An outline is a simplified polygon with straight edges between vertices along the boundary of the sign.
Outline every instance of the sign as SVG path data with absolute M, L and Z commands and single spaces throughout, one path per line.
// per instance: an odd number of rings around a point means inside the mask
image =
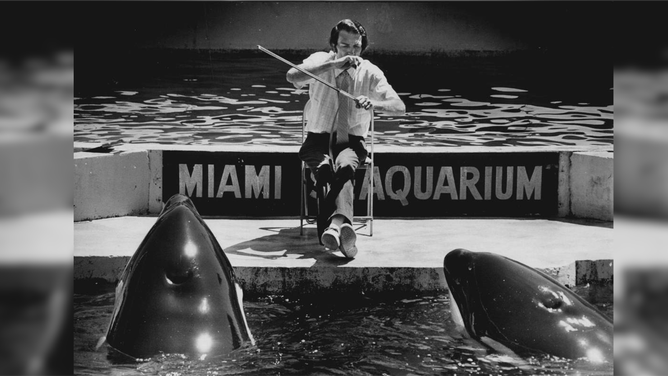
M 441 217 L 464 216 L 548 216 L 557 214 L 558 196 L 558 172 L 559 154 L 554 153 L 435 153 L 421 154 L 390 153 L 377 155 L 374 176 L 374 217 Z M 369 188 L 368 176 L 359 178 L 354 196 L 359 199 L 365 199 Z
M 163 151 L 163 202 L 176 193 L 180 193 L 190 197 L 201 215 L 262 217 L 289 216 L 299 215 L 299 187 L 301 162 L 296 154 L 282 153 Z
M 374 217 L 432 217 L 481 216 L 501 217 L 550 216 L 557 214 L 559 157 L 558 152 L 541 152 L 531 153 L 519 152 L 515 153 L 377 153 L 373 173 Z M 217 152 L 164 151 L 163 156 L 163 201 L 179 192 L 191 197 L 201 215 L 267 217 L 299 216 L 300 170 L 301 163 L 296 153 Z M 356 173 L 355 192 L 355 215 L 366 214 L 366 201 L 372 169 L 358 169 Z M 308 203 L 312 214 L 315 209 L 315 200 L 309 195 Z M 307 178 L 307 192 L 311 192 L 313 182 Z

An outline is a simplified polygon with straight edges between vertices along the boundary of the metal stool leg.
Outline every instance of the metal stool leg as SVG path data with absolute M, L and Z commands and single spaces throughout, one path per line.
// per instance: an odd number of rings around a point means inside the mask
M 375 165 L 374 142 L 375 131 L 374 120 L 374 113 L 373 108 L 370 111 L 370 134 L 371 132 L 370 141 L 370 149 L 371 161 L 370 165 L 371 171 L 370 175 L 369 190 L 368 205 L 369 205 L 367 214 L 368 214 L 370 218 L 369 225 L 369 236 L 373 236 L 373 223 L 374 219 L 373 208 L 374 184 Z
M 300 176 L 301 174 L 300 189 L 300 236 L 303 236 L 304 231 L 305 207 L 307 203 L 305 181 L 304 167 L 304 163 L 302 161 Z
M 369 217 L 370 217 L 368 221 L 369 227 L 369 236 L 373 236 L 373 223 L 374 219 L 373 210 L 373 206 L 374 184 L 374 156 L 372 155 L 371 159 L 369 179 L 370 179 L 369 184 L 369 188 L 367 200 L 368 200 L 367 205 L 367 213 Z
M 300 179 L 300 236 L 303 236 L 304 232 L 304 221 L 307 214 L 307 210 L 306 206 L 308 205 L 306 194 L 306 184 L 305 163 L 302 161 L 300 165 L 301 166 Z M 302 115 L 301 139 L 302 145 L 305 138 L 306 114 L 306 110 L 310 102 L 307 102 L 304 108 Z
M 317 207 L 318 211 L 317 216 L 317 230 L 318 240 L 322 246 L 321 238 L 327 226 L 327 223 L 329 218 L 328 211 L 326 207 L 327 203 L 326 204 L 327 189 L 324 185 L 316 187 L 317 197 Z

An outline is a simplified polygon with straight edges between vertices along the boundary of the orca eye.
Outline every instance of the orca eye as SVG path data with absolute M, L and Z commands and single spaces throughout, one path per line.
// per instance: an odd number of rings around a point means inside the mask
M 554 298 L 550 298 L 543 302 L 543 303 L 546 308 L 553 309 L 558 309 L 562 308 L 563 304 L 563 301 L 559 299 Z
M 184 283 L 188 281 L 192 278 L 193 274 L 192 270 L 185 271 L 168 271 L 164 274 L 169 284 L 175 285 L 179 285 Z

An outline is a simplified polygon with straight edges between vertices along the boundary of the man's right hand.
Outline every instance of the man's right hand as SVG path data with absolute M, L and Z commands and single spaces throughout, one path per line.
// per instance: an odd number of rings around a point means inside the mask
M 349 55 L 335 60 L 333 60 L 334 67 L 338 69 L 345 70 L 350 69 L 348 68 L 353 67 L 355 68 L 361 64 L 362 62 L 362 58 L 358 56 Z

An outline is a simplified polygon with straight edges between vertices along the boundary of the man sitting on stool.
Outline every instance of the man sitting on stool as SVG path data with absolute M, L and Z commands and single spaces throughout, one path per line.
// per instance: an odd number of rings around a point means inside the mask
M 369 44 L 364 27 L 358 22 L 346 18 L 332 28 L 329 40 L 332 52 L 314 52 L 299 67 L 332 84 L 355 97 L 354 101 L 294 68 L 287 71 L 287 80 L 297 88 L 309 85 L 310 104 L 305 115 L 307 120 L 307 136 L 299 152 L 299 156 L 315 175 L 317 188 L 330 184 L 330 190 L 326 201 L 331 204 L 325 209 L 332 213 L 329 217 L 329 225 L 322 235 L 321 242 L 331 251 L 339 249 L 346 257 L 353 258 L 357 252 L 355 231 L 352 227 L 354 195 L 353 191 L 354 173 L 359 164 L 365 161 L 368 154 L 364 140 L 368 132 L 373 109 L 399 115 L 405 113 L 405 105 L 388 82 L 383 73 L 378 67 L 360 56 Z

